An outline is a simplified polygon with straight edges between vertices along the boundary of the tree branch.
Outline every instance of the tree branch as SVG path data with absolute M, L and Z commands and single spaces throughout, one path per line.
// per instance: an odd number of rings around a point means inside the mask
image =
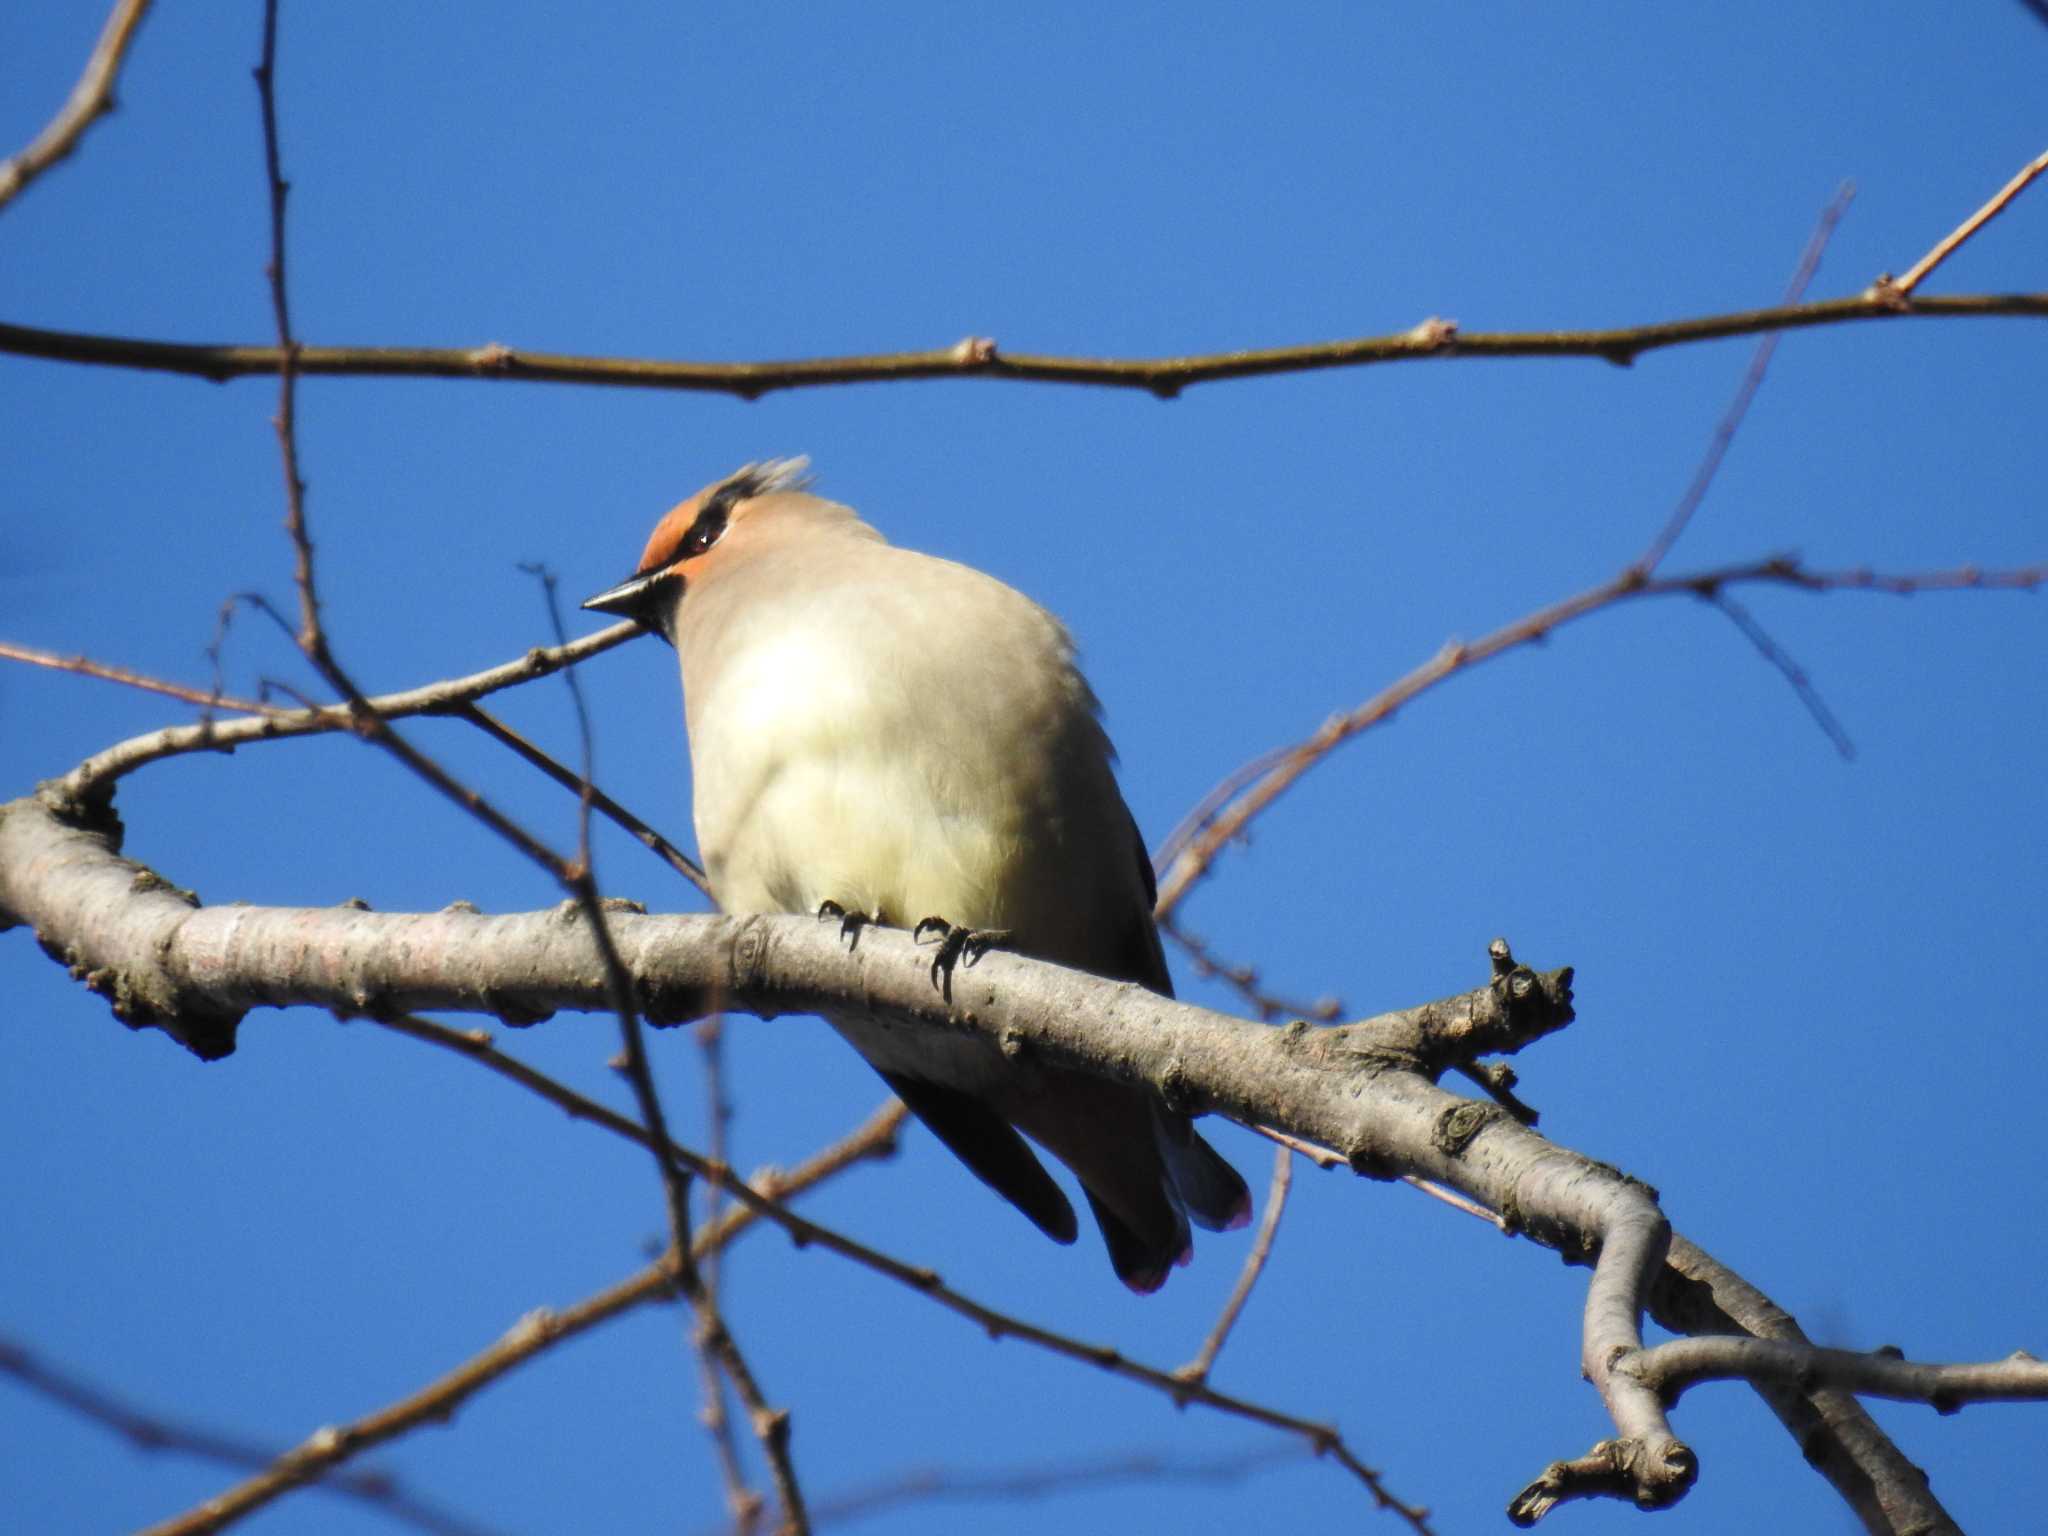
M 60 111 L 34 140 L 0 166 L 0 208 L 12 201 L 28 184 L 71 153 L 92 123 L 115 108 L 114 86 L 129 47 L 149 7 L 150 0 L 117 0 L 79 79 Z
M 1349 711 L 1329 717 L 1316 732 L 1293 746 L 1267 751 L 1206 796 L 1198 812 L 1185 819 L 1161 853 L 1167 865 L 1158 882 L 1158 911 L 1163 919 L 1172 915 L 1229 844 L 1242 836 L 1247 826 L 1300 778 L 1341 745 L 1392 717 L 1399 709 L 1451 677 L 1512 650 L 1546 640 L 1557 629 L 1623 603 L 1644 598 L 1690 596 L 1731 612 L 1723 594 L 1733 586 L 1781 586 L 1804 592 L 1859 591 L 1892 595 L 1969 590 L 2033 591 L 2048 583 L 2048 563 L 1992 572 L 1972 565 L 1928 573 L 1886 574 L 1860 568 L 1835 571 L 1815 570 L 1786 555 L 1670 576 L 1650 577 L 1633 564 L 1602 584 L 1524 616 L 1472 642 L 1452 641 L 1426 662 Z M 1759 648 L 1792 683 L 1809 710 L 1816 702 L 1804 677 L 1764 635 Z
M 652 1265 L 562 1312 L 541 1308 L 526 1314 L 495 1344 L 403 1400 L 349 1424 L 325 1427 L 266 1467 L 262 1473 L 172 1519 L 147 1529 L 141 1536 L 198 1536 L 219 1530 L 298 1487 L 327 1476 L 330 1471 L 361 1452 L 430 1423 L 445 1423 L 469 1397 L 553 1347 L 650 1301 L 673 1299 L 678 1272 L 673 1250 Z M 899 1119 L 884 1110 L 857 1131 L 788 1174 L 756 1175 L 779 1198 L 787 1198 L 866 1157 L 887 1154 Z M 721 1248 L 757 1221 L 757 1211 L 736 1207 L 695 1233 L 692 1250 L 699 1256 Z
M 1905 274 L 1897 279 L 1881 274 L 1870 292 L 1879 298 L 1908 299 L 1926 277 L 2009 204 L 2033 181 L 2048 170 L 2048 151 L 2044 151 L 2018 173 L 1960 226 L 1942 239 Z
M 1658 1397 L 1624 1368 L 1643 1348 L 1636 1322 L 1669 1232 L 1648 1191 L 1627 1177 L 1544 1140 L 1495 1106 L 1446 1094 L 1432 1080 L 1460 1060 L 1512 1052 L 1571 1020 L 1570 971 L 1537 976 L 1497 946 L 1491 983 L 1464 994 L 1331 1029 L 1297 1023 L 1275 1030 L 1021 956 L 992 952 L 944 998 L 930 983 L 927 958 L 908 934 L 874 928 L 850 954 L 833 928 L 802 917 L 651 917 L 617 914 L 608 924 L 652 1020 L 680 1023 L 722 1006 L 765 1016 L 861 1005 L 905 1024 L 980 1037 L 993 1053 L 1030 1054 L 1153 1089 L 1180 1110 L 1225 1113 L 1339 1151 L 1354 1171 L 1386 1179 L 1409 1173 L 1447 1186 L 1498 1212 L 1505 1227 L 1596 1267 L 1584 1314 L 1584 1363 L 1622 1433 L 1628 1496 L 1660 1503 L 1682 1492 L 1691 1453 L 1669 1433 Z M 306 1003 L 374 1017 L 416 1007 L 486 1012 L 529 1023 L 560 1007 L 604 1007 L 579 906 L 495 919 L 464 911 L 414 915 L 237 907 L 201 910 L 156 875 L 114 855 L 108 833 L 64 819 L 30 799 L 0 808 L 0 912 L 34 924 L 45 947 L 134 1024 L 154 1023 L 216 1055 L 231 1049 L 234 1024 L 249 1006 Z M 885 1273 L 980 1323 L 1167 1391 L 1318 1440 L 1388 1501 L 1373 1475 L 1323 1426 L 1237 1399 L 1000 1315 L 952 1292 L 935 1276 L 772 1208 L 763 1212 L 808 1240 Z M 717 1178 L 744 1203 L 759 1200 L 727 1171 L 672 1151 L 698 1177 Z
M 259 1443 L 154 1415 L 43 1360 L 13 1341 L 0 1337 L 0 1374 L 9 1375 L 38 1397 L 57 1404 L 118 1434 L 137 1450 L 183 1456 L 240 1470 L 268 1469 L 276 1459 L 276 1452 Z M 481 1527 L 407 1493 L 398 1479 L 384 1471 L 365 1469 L 323 1476 L 318 1482 L 322 1490 L 357 1500 L 398 1521 L 435 1536 L 488 1536 Z
M 982 337 L 932 350 L 798 360 L 723 363 L 607 357 L 519 350 L 497 343 L 470 348 L 301 345 L 293 363 L 300 376 L 429 378 L 566 383 L 718 393 L 753 399 L 777 390 L 926 379 L 971 378 L 1139 389 L 1167 399 L 1192 386 L 1209 382 L 1444 358 L 1582 358 L 1626 366 L 1651 351 L 1721 339 L 1859 322 L 1974 317 L 2048 317 L 2048 292 L 1908 298 L 1902 305 L 1874 291 L 1835 299 L 1616 328 L 1520 332 L 1462 332 L 1446 321 L 1427 321 L 1399 334 L 1177 357 L 1123 359 L 1003 353 Z M 0 322 L 0 352 L 84 364 L 176 373 L 215 381 L 276 374 L 285 360 L 275 346 L 222 343 L 197 344 L 64 331 Z

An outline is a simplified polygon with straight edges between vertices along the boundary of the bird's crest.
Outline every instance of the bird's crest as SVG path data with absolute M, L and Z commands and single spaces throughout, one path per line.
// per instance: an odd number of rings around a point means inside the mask
M 719 484 L 707 500 L 724 499 L 732 503 L 773 492 L 801 490 L 811 483 L 810 462 L 807 456 L 800 455 L 788 458 L 768 460 L 747 464 Z

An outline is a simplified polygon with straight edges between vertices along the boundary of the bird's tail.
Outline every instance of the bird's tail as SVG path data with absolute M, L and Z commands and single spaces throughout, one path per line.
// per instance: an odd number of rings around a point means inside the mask
M 1250 1222 L 1252 1204 L 1250 1192 L 1241 1175 L 1198 1134 L 1188 1116 L 1161 1111 L 1154 1116 L 1155 1135 L 1168 1176 L 1192 1222 L 1210 1231 L 1236 1230 Z

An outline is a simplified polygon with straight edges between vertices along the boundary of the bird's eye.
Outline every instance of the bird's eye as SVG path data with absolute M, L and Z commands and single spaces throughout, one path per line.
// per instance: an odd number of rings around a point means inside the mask
M 726 529 L 729 508 L 721 502 L 714 502 L 699 514 L 684 537 L 680 547 L 681 558 L 691 558 L 702 554 L 715 545 Z

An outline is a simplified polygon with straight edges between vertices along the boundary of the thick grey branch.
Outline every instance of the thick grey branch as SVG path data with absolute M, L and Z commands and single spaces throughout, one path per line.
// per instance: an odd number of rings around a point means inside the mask
M 1011 1057 L 1033 1054 L 1147 1086 L 1186 1111 L 1222 1113 L 1340 1151 L 1353 1170 L 1380 1179 L 1412 1174 L 1458 1190 L 1498 1212 L 1503 1225 L 1595 1267 L 1584 1318 L 1583 1362 L 1620 1432 L 1590 1457 L 1552 1467 L 1565 1477 L 1536 1503 L 1601 1491 L 1655 1506 L 1679 1497 L 1694 1477 L 1693 1456 L 1666 1424 L 1661 1380 L 1643 1372 L 1639 1318 L 1655 1284 L 1661 1320 L 1697 1311 L 1697 1327 L 1770 1333 L 1775 1307 L 1670 1233 L 1652 1191 L 1612 1169 L 1549 1142 L 1496 1107 L 1444 1092 L 1433 1079 L 1456 1062 L 1515 1049 L 1570 1020 L 1570 971 L 1536 975 L 1497 949 L 1492 981 L 1468 993 L 1341 1027 L 1264 1026 L 1002 951 L 956 973 L 950 1001 L 931 985 L 928 953 L 902 932 L 869 928 L 849 952 L 834 925 L 799 917 L 650 916 L 622 909 L 607 924 L 653 1022 L 680 1023 L 721 1007 L 771 1017 L 857 1004 L 894 1028 L 975 1034 Z M 0 921 L 31 923 L 46 949 L 106 997 L 129 1024 L 160 1026 L 204 1056 L 226 1055 L 241 1017 L 252 1007 L 306 1005 L 380 1017 L 411 1009 L 488 1013 L 512 1023 L 533 1023 L 560 1009 L 603 1010 L 607 983 L 587 920 L 572 902 L 552 911 L 489 917 L 469 910 L 387 915 L 355 909 L 208 908 L 118 854 L 119 823 L 53 796 L 0 806 Z M 1714 1375 L 1760 1375 L 1759 1391 L 1822 1403 L 1839 1376 L 1798 1374 L 1799 1346 L 1715 1359 Z M 1833 1419 L 1809 1415 L 1798 1432 L 1809 1455 L 1833 1456 L 1877 1484 L 1889 1444 L 1843 1443 Z
M 1960 1528 L 1933 1494 L 1923 1472 L 1891 1441 L 1851 1392 L 1825 1387 L 1804 1392 L 1769 1379 L 1750 1383 L 1799 1446 L 1806 1460 L 1833 1486 L 1873 1536 L 1909 1531 L 1918 1536 L 1961 1536 Z M 1681 1235 L 1674 1237 L 1664 1270 L 1650 1294 L 1651 1313 L 1662 1326 L 1681 1334 L 1742 1334 L 1812 1347 L 1798 1323 L 1758 1290 Z

